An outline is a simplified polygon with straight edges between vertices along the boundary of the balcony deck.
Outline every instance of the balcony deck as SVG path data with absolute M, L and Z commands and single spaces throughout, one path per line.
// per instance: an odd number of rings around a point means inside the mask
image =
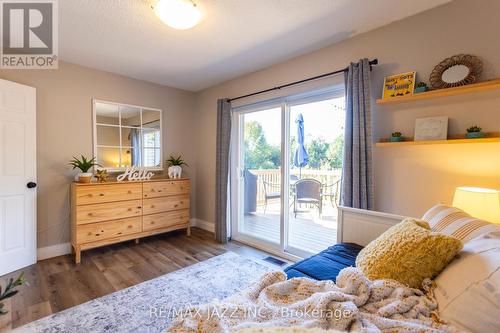
M 317 207 L 308 207 L 303 204 L 295 218 L 292 210 L 290 208 L 289 222 L 290 226 L 289 235 L 289 245 L 311 253 L 316 253 L 336 243 L 337 225 L 337 209 L 333 207 L 328 201 L 323 204 L 323 213 L 320 218 Z M 258 205 L 257 212 L 245 215 L 244 222 L 244 233 L 275 242 L 279 242 L 280 233 L 279 232 L 280 219 L 279 208 L 279 201 L 268 205 L 265 214 L 263 205 Z

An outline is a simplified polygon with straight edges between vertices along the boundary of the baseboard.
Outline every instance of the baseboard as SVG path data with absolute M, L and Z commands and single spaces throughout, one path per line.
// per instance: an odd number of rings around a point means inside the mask
M 200 228 L 213 233 L 215 232 L 215 226 L 213 223 L 203 220 L 195 218 L 191 218 L 190 221 L 191 226 Z
M 42 260 L 67 254 L 71 253 L 71 243 L 67 242 L 69 243 L 64 243 L 50 246 L 37 249 L 37 260 Z M 210 232 L 215 232 L 215 228 L 214 224 L 204 220 L 193 218 L 190 221 L 191 226 L 200 228 Z
M 48 259 L 50 258 L 68 254 L 71 253 L 71 243 L 67 242 L 69 243 L 64 243 L 50 246 L 37 249 L 37 260 L 41 260 Z

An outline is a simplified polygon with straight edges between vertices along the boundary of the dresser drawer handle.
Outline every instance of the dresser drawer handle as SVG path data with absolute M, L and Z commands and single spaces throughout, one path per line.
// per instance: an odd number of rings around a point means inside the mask
M 100 193 L 99 196 L 101 196 L 101 197 L 105 195 L 104 193 Z
M 175 203 L 174 208 L 178 207 L 178 204 L 176 204 Z
M 132 194 L 132 191 L 130 190 L 126 193 L 131 194 Z
M 128 211 L 132 211 L 132 208 L 128 208 Z
M 90 193 L 86 196 L 91 197 L 94 195 Z
M 151 205 L 150 208 L 155 208 L 155 205 Z
M 141 206 L 137 206 L 137 209 L 141 209 L 143 207 Z
M 91 216 L 94 214 L 90 212 L 86 215 Z
M 133 228 L 133 225 L 129 225 L 128 228 L 129 229 Z

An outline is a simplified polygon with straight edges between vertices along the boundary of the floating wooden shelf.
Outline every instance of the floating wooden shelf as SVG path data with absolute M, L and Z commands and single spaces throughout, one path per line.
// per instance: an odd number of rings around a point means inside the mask
M 496 136 L 491 136 L 484 138 L 471 139 L 461 138 L 452 138 L 445 140 L 416 141 L 402 141 L 398 142 L 382 141 L 375 144 L 376 147 L 392 147 L 397 146 L 420 145 L 426 145 L 449 144 L 458 144 L 481 143 L 487 143 L 500 142 L 500 137 Z
M 448 96 L 452 96 L 457 95 L 470 93 L 491 90 L 496 89 L 500 89 L 500 79 L 495 79 L 493 80 L 485 81 L 469 85 L 451 88 L 434 90 L 429 91 L 415 94 L 411 95 L 382 99 L 378 99 L 376 103 L 381 105 L 388 104 L 397 104 L 429 99 Z

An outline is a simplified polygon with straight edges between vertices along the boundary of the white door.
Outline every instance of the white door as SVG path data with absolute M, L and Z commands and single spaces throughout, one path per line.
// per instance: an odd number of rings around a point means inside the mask
M 31 87 L 0 79 L 0 276 L 32 264 L 36 262 L 36 109 L 36 89 Z

